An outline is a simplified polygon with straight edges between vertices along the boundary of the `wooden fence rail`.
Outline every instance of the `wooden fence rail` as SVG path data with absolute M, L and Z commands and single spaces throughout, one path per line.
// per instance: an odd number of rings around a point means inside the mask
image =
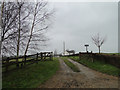
M 3 58 L 2 61 L 2 67 L 6 69 L 3 71 L 7 72 L 9 67 L 13 65 L 16 65 L 17 68 L 21 67 L 35 63 L 38 63 L 38 61 L 44 61 L 53 60 L 53 52 L 40 52 L 42 53 L 32 54 L 34 55 L 29 55 L 21 56 L 17 58 L 18 57 L 11 57 Z M 18 63 L 17 61 L 18 58 Z

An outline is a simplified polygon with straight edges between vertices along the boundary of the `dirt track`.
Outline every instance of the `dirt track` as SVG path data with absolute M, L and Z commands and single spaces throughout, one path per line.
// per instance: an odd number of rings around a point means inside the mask
M 119 78 L 115 77 L 109 75 L 103 74 L 99 72 L 92 70 L 74 61 L 70 59 L 67 60 L 71 61 L 74 64 L 78 66 L 80 70 L 80 72 L 74 72 L 65 64 L 63 60 L 59 58 L 60 66 L 60 70 L 58 71 L 57 72 L 53 77 L 46 82 L 40 86 L 38 87 L 41 88 L 118 88 L 118 79 Z

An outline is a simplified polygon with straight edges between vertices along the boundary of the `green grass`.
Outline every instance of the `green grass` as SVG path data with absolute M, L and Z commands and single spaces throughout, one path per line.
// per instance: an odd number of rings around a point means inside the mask
M 27 66 L 25 68 L 12 71 L 5 74 L 3 74 L 2 79 L 3 82 L 2 83 L 3 88 L 36 88 L 41 84 L 43 83 L 54 75 L 59 68 L 59 62 L 55 57 L 53 61 L 51 61 L 41 62 L 40 60 L 38 64 L 35 63 Z
M 110 74 L 108 75 L 118 76 L 120 73 L 120 69 L 110 64 L 107 64 L 103 62 L 95 60 L 94 62 L 91 61 L 86 58 L 88 57 L 84 57 L 80 59 L 82 60 L 79 60 L 79 57 L 75 56 L 76 57 L 69 57 L 72 59 L 78 62 L 91 68 L 92 69 L 99 71 L 103 73 Z
M 64 59 L 65 64 L 69 66 L 74 72 L 80 72 L 79 68 L 75 65 L 69 61 L 65 58 Z

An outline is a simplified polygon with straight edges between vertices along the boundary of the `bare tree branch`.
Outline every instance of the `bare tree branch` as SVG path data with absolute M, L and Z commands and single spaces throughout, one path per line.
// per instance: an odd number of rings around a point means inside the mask
M 94 43 L 98 48 L 99 49 L 99 53 L 100 53 L 100 49 L 103 44 L 104 44 L 105 40 L 105 38 L 101 38 L 99 34 L 99 32 L 97 35 L 92 37 L 92 39 Z

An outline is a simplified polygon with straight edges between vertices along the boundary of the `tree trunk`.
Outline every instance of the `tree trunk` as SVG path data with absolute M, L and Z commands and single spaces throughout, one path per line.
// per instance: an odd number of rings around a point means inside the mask
M 99 55 L 100 53 L 100 46 L 98 47 L 99 51 Z
M 34 17 L 31 30 L 30 37 L 27 43 L 27 45 L 25 51 L 24 56 L 27 54 L 28 48 L 31 40 L 34 27 L 35 19 L 35 14 Z
M 37 5 L 36 3 L 35 11 L 33 19 L 32 25 L 30 33 L 30 37 L 27 43 L 27 45 L 25 50 L 24 57 L 27 53 L 28 49 L 32 36 L 34 27 L 36 17 L 36 13 Z
M 4 1 L 1 6 L 1 10 L 0 23 L 0 32 L 1 30 L 0 35 L 0 59 L 2 63 L 2 54 L 1 52 L 2 48 L 2 30 L 3 32 L 2 24 L 3 26 L 2 18 L 4 5 Z M 0 84 L 0 86 L 1 86 L 1 85 Z
M 20 16 L 21 6 L 19 6 L 19 25 L 18 31 L 18 35 L 17 48 L 17 60 L 16 58 L 17 67 L 19 67 L 18 60 L 19 54 L 19 50 L 20 38 L 20 33 L 21 25 L 20 24 L 21 24 L 20 20 Z
M 3 27 L 2 29 L 3 24 L 2 19 L 3 14 L 4 2 L 3 2 L 1 6 L 1 10 L 0 23 L 0 30 L 1 28 L 0 37 L 0 53 L 1 55 L 1 51 L 2 41 L 2 35 Z
M 86 54 L 87 52 L 87 45 L 86 47 Z

